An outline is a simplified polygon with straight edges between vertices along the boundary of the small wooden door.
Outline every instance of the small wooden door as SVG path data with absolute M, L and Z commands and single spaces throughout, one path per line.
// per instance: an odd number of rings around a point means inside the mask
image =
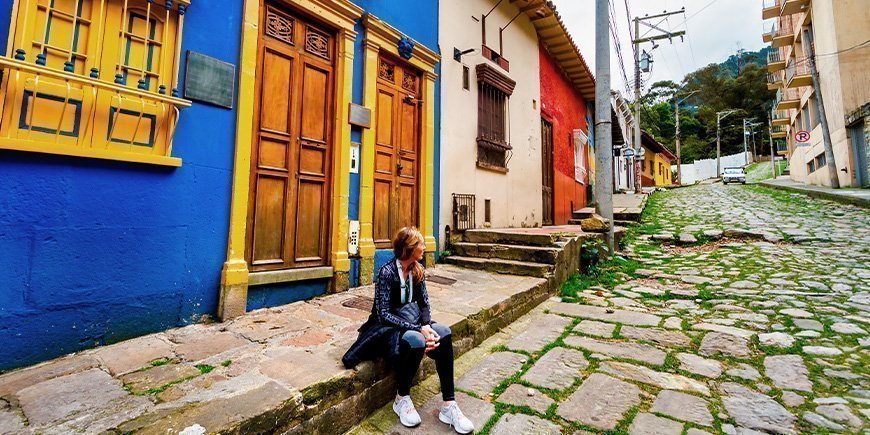
M 250 193 L 247 259 L 253 271 L 319 266 L 328 264 L 328 254 L 333 108 L 334 34 L 267 1 L 262 19 L 259 47 Z
M 420 110 L 422 103 L 420 96 L 421 77 L 418 73 L 396 60 L 382 56 L 379 60 L 375 133 L 376 137 L 374 183 L 374 201 L 373 234 L 377 248 L 389 248 L 393 236 L 401 227 L 418 225 L 419 149 L 420 141 Z
M 542 171 L 543 215 L 543 225 L 553 225 L 554 221 L 554 177 L 553 173 L 554 169 L 553 142 L 553 127 L 551 123 L 544 119 L 541 120 L 542 138 Z

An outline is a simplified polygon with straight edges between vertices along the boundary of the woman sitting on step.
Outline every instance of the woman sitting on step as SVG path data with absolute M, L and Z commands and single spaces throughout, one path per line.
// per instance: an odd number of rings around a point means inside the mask
M 402 228 L 393 240 L 394 258 L 380 269 L 377 276 L 373 309 L 368 321 L 359 329 L 359 337 L 343 357 L 342 361 L 347 368 L 355 367 L 361 361 L 384 357 L 390 362 L 398 377 L 398 392 L 393 404 L 393 410 L 398 414 L 401 424 L 407 427 L 417 427 L 422 421 L 409 395 L 412 381 L 425 354 L 434 359 L 441 386 L 443 402 L 439 415 L 440 421 L 450 425 L 459 433 L 465 434 L 474 431 L 473 423 L 463 415 L 454 398 L 454 358 L 450 328 L 431 321 L 429 301 L 421 261 L 425 252 L 424 238 L 416 228 Z

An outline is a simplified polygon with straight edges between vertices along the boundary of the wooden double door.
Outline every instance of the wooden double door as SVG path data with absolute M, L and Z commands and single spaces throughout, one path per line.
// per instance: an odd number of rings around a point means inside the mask
M 377 100 L 375 130 L 374 200 L 373 237 L 377 248 L 389 248 L 393 237 L 400 228 L 407 226 L 418 226 L 419 213 L 418 200 L 420 169 L 420 129 L 422 100 L 421 95 L 422 75 L 397 59 L 381 55 L 378 62 Z
M 247 243 L 247 260 L 252 271 L 321 266 L 328 264 L 329 221 L 334 112 L 334 69 L 336 53 L 334 33 L 301 16 L 267 1 L 263 10 L 260 29 L 252 152 Z

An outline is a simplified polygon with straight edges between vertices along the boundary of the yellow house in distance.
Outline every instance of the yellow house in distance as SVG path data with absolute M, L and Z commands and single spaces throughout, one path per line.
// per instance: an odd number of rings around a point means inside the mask
M 676 156 L 646 131 L 642 131 L 642 145 L 645 150 L 644 160 L 641 160 L 642 187 L 657 187 L 673 185 L 674 183 L 671 168 L 672 164 L 676 161 Z

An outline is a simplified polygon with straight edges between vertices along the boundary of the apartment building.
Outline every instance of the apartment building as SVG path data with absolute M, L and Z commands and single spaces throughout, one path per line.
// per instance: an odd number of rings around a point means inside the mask
M 826 162 L 820 117 L 818 96 L 814 90 L 809 55 L 815 53 L 821 91 L 831 135 L 834 157 L 841 186 L 870 186 L 870 171 L 867 142 L 870 137 L 870 121 L 868 104 L 870 97 L 870 47 L 867 43 L 870 38 L 870 11 L 865 0 L 764 0 L 763 19 L 771 20 L 763 36 L 775 49 L 768 57 L 768 86 L 778 91 L 772 112 L 773 138 L 785 141 L 784 152 L 789 157 L 789 166 L 792 179 L 815 185 L 831 185 L 829 173 L 824 169 Z M 798 141 L 796 137 L 803 131 L 810 133 L 807 141 Z

